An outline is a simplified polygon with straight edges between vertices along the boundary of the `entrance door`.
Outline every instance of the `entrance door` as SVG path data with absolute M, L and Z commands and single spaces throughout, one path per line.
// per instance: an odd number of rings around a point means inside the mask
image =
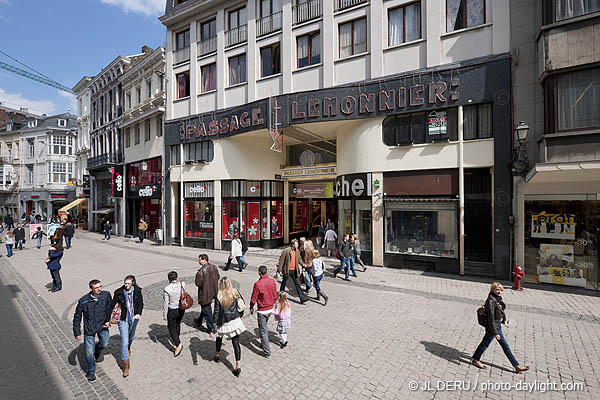
M 27 215 L 31 215 L 33 211 L 33 200 L 32 202 L 31 200 L 26 202 L 26 211 Z

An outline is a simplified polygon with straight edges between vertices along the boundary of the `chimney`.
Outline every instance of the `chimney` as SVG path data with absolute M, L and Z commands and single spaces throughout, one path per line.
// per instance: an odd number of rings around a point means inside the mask
M 149 54 L 154 51 L 153 50 L 151 47 L 145 45 L 143 46 L 142 47 L 142 53 Z

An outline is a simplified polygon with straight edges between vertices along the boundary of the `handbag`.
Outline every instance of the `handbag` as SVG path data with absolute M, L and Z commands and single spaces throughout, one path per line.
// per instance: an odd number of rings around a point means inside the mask
M 180 281 L 181 291 L 181 292 L 179 304 L 179 308 L 182 310 L 186 310 L 193 306 L 193 299 L 191 295 L 184 290 L 181 282 Z
M 120 323 L 121 317 L 121 307 L 120 303 L 117 302 L 114 307 L 111 313 L 111 316 L 110 323 L 115 325 Z
M 237 294 L 238 292 L 237 305 L 237 309 L 240 314 L 242 317 L 246 308 L 246 304 L 244 299 L 238 289 Z

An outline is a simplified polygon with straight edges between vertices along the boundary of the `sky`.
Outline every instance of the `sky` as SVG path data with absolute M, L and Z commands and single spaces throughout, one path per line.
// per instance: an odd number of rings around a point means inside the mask
M 143 45 L 152 47 L 165 46 L 166 29 L 157 18 L 164 14 L 166 0 L 0 0 L 0 51 L 5 53 L 64 86 L 71 88 L 84 76 L 94 76 L 119 55 L 139 54 Z M 32 113 L 49 115 L 63 113 L 70 109 L 76 115 L 76 99 L 74 95 L 45 85 L 0 68 L 0 103 L 13 108 L 27 107 Z M 33 72 L 0 52 L 0 62 Z

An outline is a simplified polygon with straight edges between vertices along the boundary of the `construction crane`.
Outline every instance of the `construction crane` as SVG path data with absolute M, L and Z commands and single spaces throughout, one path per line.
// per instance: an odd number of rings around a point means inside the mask
M 72 94 L 76 93 L 70 88 L 60 84 L 48 78 L 38 75 L 29 72 L 24 70 L 5 63 L 0 61 L 0 68 L 17 74 L 38 82 L 55 88 L 66 92 Z

